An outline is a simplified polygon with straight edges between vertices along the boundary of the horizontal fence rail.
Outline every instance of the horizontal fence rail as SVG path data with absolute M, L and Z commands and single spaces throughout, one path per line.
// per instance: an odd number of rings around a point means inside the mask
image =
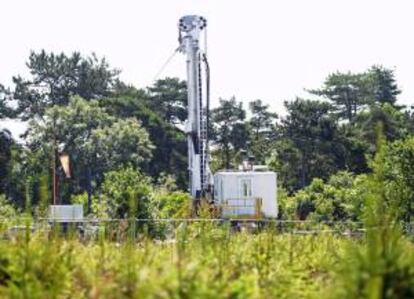
M 129 238 L 138 239 L 144 237 L 149 237 L 157 239 L 174 239 L 178 231 L 186 229 L 199 234 L 210 230 L 219 229 L 230 232 L 237 232 L 242 231 L 251 233 L 268 232 L 278 234 L 305 235 L 329 234 L 354 237 L 363 236 L 367 230 L 378 230 L 380 227 L 365 227 L 362 222 L 346 221 L 316 221 L 310 220 L 244 219 L 220 219 L 198 218 L 164 219 L 105 219 L 87 218 L 80 220 L 66 219 L 59 219 L 59 222 L 48 218 L 19 218 L 0 218 L 0 238 L 7 239 L 28 231 L 32 233 L 58 233 L 64 236 L 75 236 L 85 240 L 93 240 L 101 237 L 118 242 L 124 241 Z M 414 223 L 402 223 L 396 223 L 404 234 L 414 235 Z

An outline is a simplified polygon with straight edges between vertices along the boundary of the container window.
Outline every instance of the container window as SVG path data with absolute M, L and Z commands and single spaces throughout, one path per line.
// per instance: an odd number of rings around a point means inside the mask
M 241 192 L 240 192 L 242 197 L 251 197 L 252 195 L 251 183 L 251 179 L 241 179 L 241 185 L 240 183 Z

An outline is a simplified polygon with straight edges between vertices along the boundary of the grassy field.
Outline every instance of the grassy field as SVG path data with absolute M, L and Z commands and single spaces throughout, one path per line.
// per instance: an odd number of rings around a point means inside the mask
M 414 282 L 414 249 L 411 242 L 397 233 L 383 232 L 357 238 L 337 236 L 330 233 L 314 235 L 279 234 L 273 229 L 265 229 L 257 233 L 237 232 L 209 223 L 198 223 L 190 225 L 180 225 L 173 232 L 172 239 L 162 240 L 147 237 L 144 233 L 128 237 L 122 242 L 112 241 L 102 230 L 94 240 L 81 239 L 77 236 L 54 231 L 32 233 L 29 229 L 0 240 L 0 298 L 7 298 L 364 298 L 365 294 L 374 294 L 388 285 L 389 296 L 378 297 L 372 296 L 365 298 L 412 298 Z

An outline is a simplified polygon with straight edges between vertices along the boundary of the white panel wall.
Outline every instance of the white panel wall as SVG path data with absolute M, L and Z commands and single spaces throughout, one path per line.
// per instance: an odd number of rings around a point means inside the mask
M 267 172 L 262 174 L 260 173 L 254 177 L 253 184 L 254 182 L 253 196 L 262 198 L 262 211 L 266 217 L 277 217 L 278 212 L 277 201 L 277 178 L 276 173 L 269 173 Z
M 240 182 L 241 179 L 250 178 L 252 182 L 252 197 L 258 197 L 262 199 L 262 211 L 266 217 L 277 217 L 278 212 L 277 197 L 277 176 L 275 172 L 271 172 L 219 172 L 214 175 L 214 180 L 217 197 L 215 199 L 219 204 L 228 199 L 235 199 L 241 197 Z

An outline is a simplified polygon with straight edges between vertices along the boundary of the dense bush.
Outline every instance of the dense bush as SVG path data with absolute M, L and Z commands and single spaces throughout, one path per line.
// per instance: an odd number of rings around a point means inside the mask
M 332 293 L 334 298 L 414 298 L 414 248 L 413 243 L 408 241 L 402 236 L 399 218 L 401 210 L 398 192 L 393 193 L 389 192 L 390 187 L 387 183 L 389 173 L 386 166 L 386 162 L 390 157 L 390 147 L 386 145 L 381 135 L 377 142 L 377 153 L 371 163 L 372 173 L 367 177 L 364 198 L 365 207 L 363 220 L 366 231 L 364 246 L 358 246 L 357 243 L 349 244 L 335 277 L 336 285 Z
M 190 206 L 191 200 L 189 194 L 181 191 L 175 191 L 169 192 L 157 191 L 154 196 L 154 199 L 157 206 L 158 214 L 158 218 L 185 218 L 189 213 Z
M 131 167 L 127 167 L 122 169 L 106 173 L 104 179 L 102 186 L 96 191 L 92 197 L 92 210 L 91 216 L 99 218 L 114 218 L 112 219 L 127 218 L 155 219 L 164 218 L 184 218 L 189 215 L 190 199 L 188 193 L 178 190 L 174 180 L 171 176 L 162 176 L 156 183 L 152 182 L 150 178 L 144 175 L 138 170 Z M 87 193 L 82 193 L 71 197 L 71 203 L 84 204 L 84 210 L 87 211 Z
M 0 194 L 0 218 L 9 218 L 14 217 L 18 214 L 14 206 L 8 201 L 4 195 Z
M 330 177 L 326 183 L 320 179 L 314 179 L 310 185 L 297 192 L 292 196 L 285 194 L 280 194 L 279 200 L 284 211 L 284 218 L 288 219 L 292 219 L 324 221 L 337 221 L 350 220 L 355 221 L 359 220 L 362 213 L 363 205 L 363 201 L 362 197 L 364 193 L 365 187 L 366 176 L 362 175 L 356 176 L 348 172 L 340 172 Z
M 94 204 L 94 210 L 96 211 L 105 207 L 104 211 L 107 216 L 111 218 L 126 218 L 130 217 L 141 218 L 152 218 L 154 206 L 152 202 L 153 200 L 153 188 L 150 179 L 132 167 L 128 167 L 115 171 L 111 171 L 105 174 L 104 181 L 102 185 L 100 194 Z
M 322 179 L 317 178 L 312 180 L 311 184 L 292 195 L 288 195 L 282 187 L 279 193 L 279 201 L 283 219 L 303 219 L 322 221 L 341 221 L 346 220 L 361 221 L 364 208 L 364 199 L 367 195 L 367 191 L 369 186 L 369 174 L 355 175 L 349 172 L 342 171 L 330 177 L 325 183 Z M 414 138 L 408 138 L 404 140 L 400 140 L 384 145 L 384 149 L 382 162 L 384 175 L 383 182 L 384 191 L 387 195 L 384 199 L 387 205 L 397 207 L 400 220 L 410 222 L 414 211 Z M 372 157 L 369 161 L 371 169 L 374 169 Z

